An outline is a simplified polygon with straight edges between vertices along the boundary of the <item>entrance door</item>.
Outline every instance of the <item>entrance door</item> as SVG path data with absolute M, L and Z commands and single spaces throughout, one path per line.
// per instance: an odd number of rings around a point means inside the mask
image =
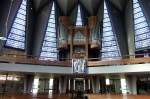
M 75 79 L 75 89 L 74 98 L 72 99 L 84 99 L 84 95 L 85 87 L 85 82 L 83 81 L 86 81 L 82 78 L 79 78 Z
M 84 89 L 84 80 L 82 79 L 76 79 L 75 82 L 75 91 L 82 91 L 83 93 Z

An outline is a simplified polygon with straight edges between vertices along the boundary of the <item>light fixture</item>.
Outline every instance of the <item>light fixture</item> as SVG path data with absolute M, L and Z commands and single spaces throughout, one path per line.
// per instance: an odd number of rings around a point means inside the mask
M 104 79 L 106 80 L 106 85 L 110 85 L 110 79 L 108 78 Z
M 9 75 L 8 77 L 5 75 L 0 75 L 0 81 L 7 81 L 5 80 L 12 81 L 19 81 L 19 78 L 17 76 Z

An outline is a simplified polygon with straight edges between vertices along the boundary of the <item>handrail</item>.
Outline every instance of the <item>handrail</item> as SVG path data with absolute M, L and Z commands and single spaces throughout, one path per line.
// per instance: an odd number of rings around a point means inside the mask
M 0 55 L 0 62 L 8 63 L 12 63 L 25 64 L 41 65 L 52 66 L 71 66 L 71 65 L 70 61 L 61 61 L 53 60 L 55 61 L 49 60 L 40 60 L 39 58 L 29 55 L 22 55 L 8 54 L 3 54 L 5 55 Z
M 118 65 L 122 65 L 135 64 L 148 63 L 150 63 L 150 57 L 144 57 L 140 58 L 135 58 L 123 59 L 113 60 L 109 61 L 111 60 L 97 61 L 88 61 L 88 66 L 107 66 Z
M 59 60 L 41 60 L 36 56 L 28 55 L 24 55 L 8 54 L 0 54 L 0 62 L 8 63 L 12 63 L 27 64 L 43 65 L 50 66 L 71 66 L 71 59 L 67 58 L 62 58 Z M 100 60 L 100 58 L 88 58 L 87 61 L 87 65 L 90 66 L 102 66 L 117 65 L 135 64 L 148 63 L 150 63 L 150 57 L 147 57 L 137 58 L 134 56 L 140 56 L 145 54 L 136 54 L 134 55 L 127 55 L 123 58 L 125 59 L 108 60 Z

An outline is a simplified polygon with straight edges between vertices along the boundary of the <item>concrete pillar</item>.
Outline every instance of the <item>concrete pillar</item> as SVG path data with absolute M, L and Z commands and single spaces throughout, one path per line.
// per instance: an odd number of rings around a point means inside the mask
M 91 79 L 88 79 L 88 88 L 90 91 L 91 87 Z
M 127 88 L 128 90 L 127 85 L 127 83 L 125 75 L 121 75 L 120 79 L 121 85 L 121 91 L 123 95 L 126 95 L 128 92 Z
M 52 89 L 53 91 L 53 80 L 55 79 L 51 78 L 49 80 L 49 91 L 50 93 Z
M 32 92 L 33 96 L 37 96 L 37 95 L 39 88 L 38 89 L 39 83 L 39 77 L 35 76 L 34 79 L 32 87 Z
M 67 78 L 62 77 L 60 78 L 59 79 L 59 90 L 60 94 L 65 93 L 66 93 L 67 83 Z
M 106 90 L 107 93 L 110 93 L 110 77 L 107 75 L 105 78 Z
M 131 82 L 132 80 L 131 87 L 132 85 L 131 91 L 133 95 L 137 95 L 137 84 L 136 86 L 137 82 L 137 77 L 135 76 L 133 76 Z
M 51 98 L 52 98 L 53 88 L 53 84 L 54 86 L 53 81 L 55 79 L 51 78 L 49 80 L 49 92 L 48 97 Z
M 137 84 L 136 86 L 137 81 L 137 77 L 135 76 L 130 76 L 132 77 L 128 77 L 127 80 L 127 86 L 129 94 L 137 95 Z
M 73 80 L 73 90 L 75 90 L 75 85 L 76 87 L 75 83 L 75 80 Z
M 24 93 L 30 93 L 32 90 L 32 86 L 34 77 L 31 75 L 26 75 L 24 79 Z
M 92 78 L 92 89 L 93 93 L 96 93 L 95 89 L 96 91 L 95 84 L 95 80 L 96 79 Z
M 99 93 L 100 87 L 100 81 L 99 77 L 96 77 L 95 86 L 96 87 L 95 90 L 96 93 Z
M 24 80 L 24 93 L 27 93 L 27 77 L 25 77 Z
M 61 95 L 62 91 L 62 78 L 60 76 L 59 81 L 59 92 Z
M 68 88 L 69 92 L 71 87 L 70 86 L 70 78 L 68 81 Z
M 92 80 L 92 87 L 93 93 L 99 93 L 100 87 L 100 82 L 99 77 L 93 77 Z
M 67 85 L 67 80 L 66 76 L 63 80 L 63 93 L 66 93 Z
M 84 92 L 86 90 L 85 85 L 86 87 L 85 82 L 85 78 L 84 80 L 83 84 L 84 82 L 83 88 L 84 86 Z

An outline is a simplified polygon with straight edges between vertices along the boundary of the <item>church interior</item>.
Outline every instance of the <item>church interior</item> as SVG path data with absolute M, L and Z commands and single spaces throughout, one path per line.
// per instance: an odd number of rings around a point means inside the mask
M 0 99 L 143 99 L 150 99 L 150 15 L 149 11 L 150 7 L 150 0 L 0 0 Z

